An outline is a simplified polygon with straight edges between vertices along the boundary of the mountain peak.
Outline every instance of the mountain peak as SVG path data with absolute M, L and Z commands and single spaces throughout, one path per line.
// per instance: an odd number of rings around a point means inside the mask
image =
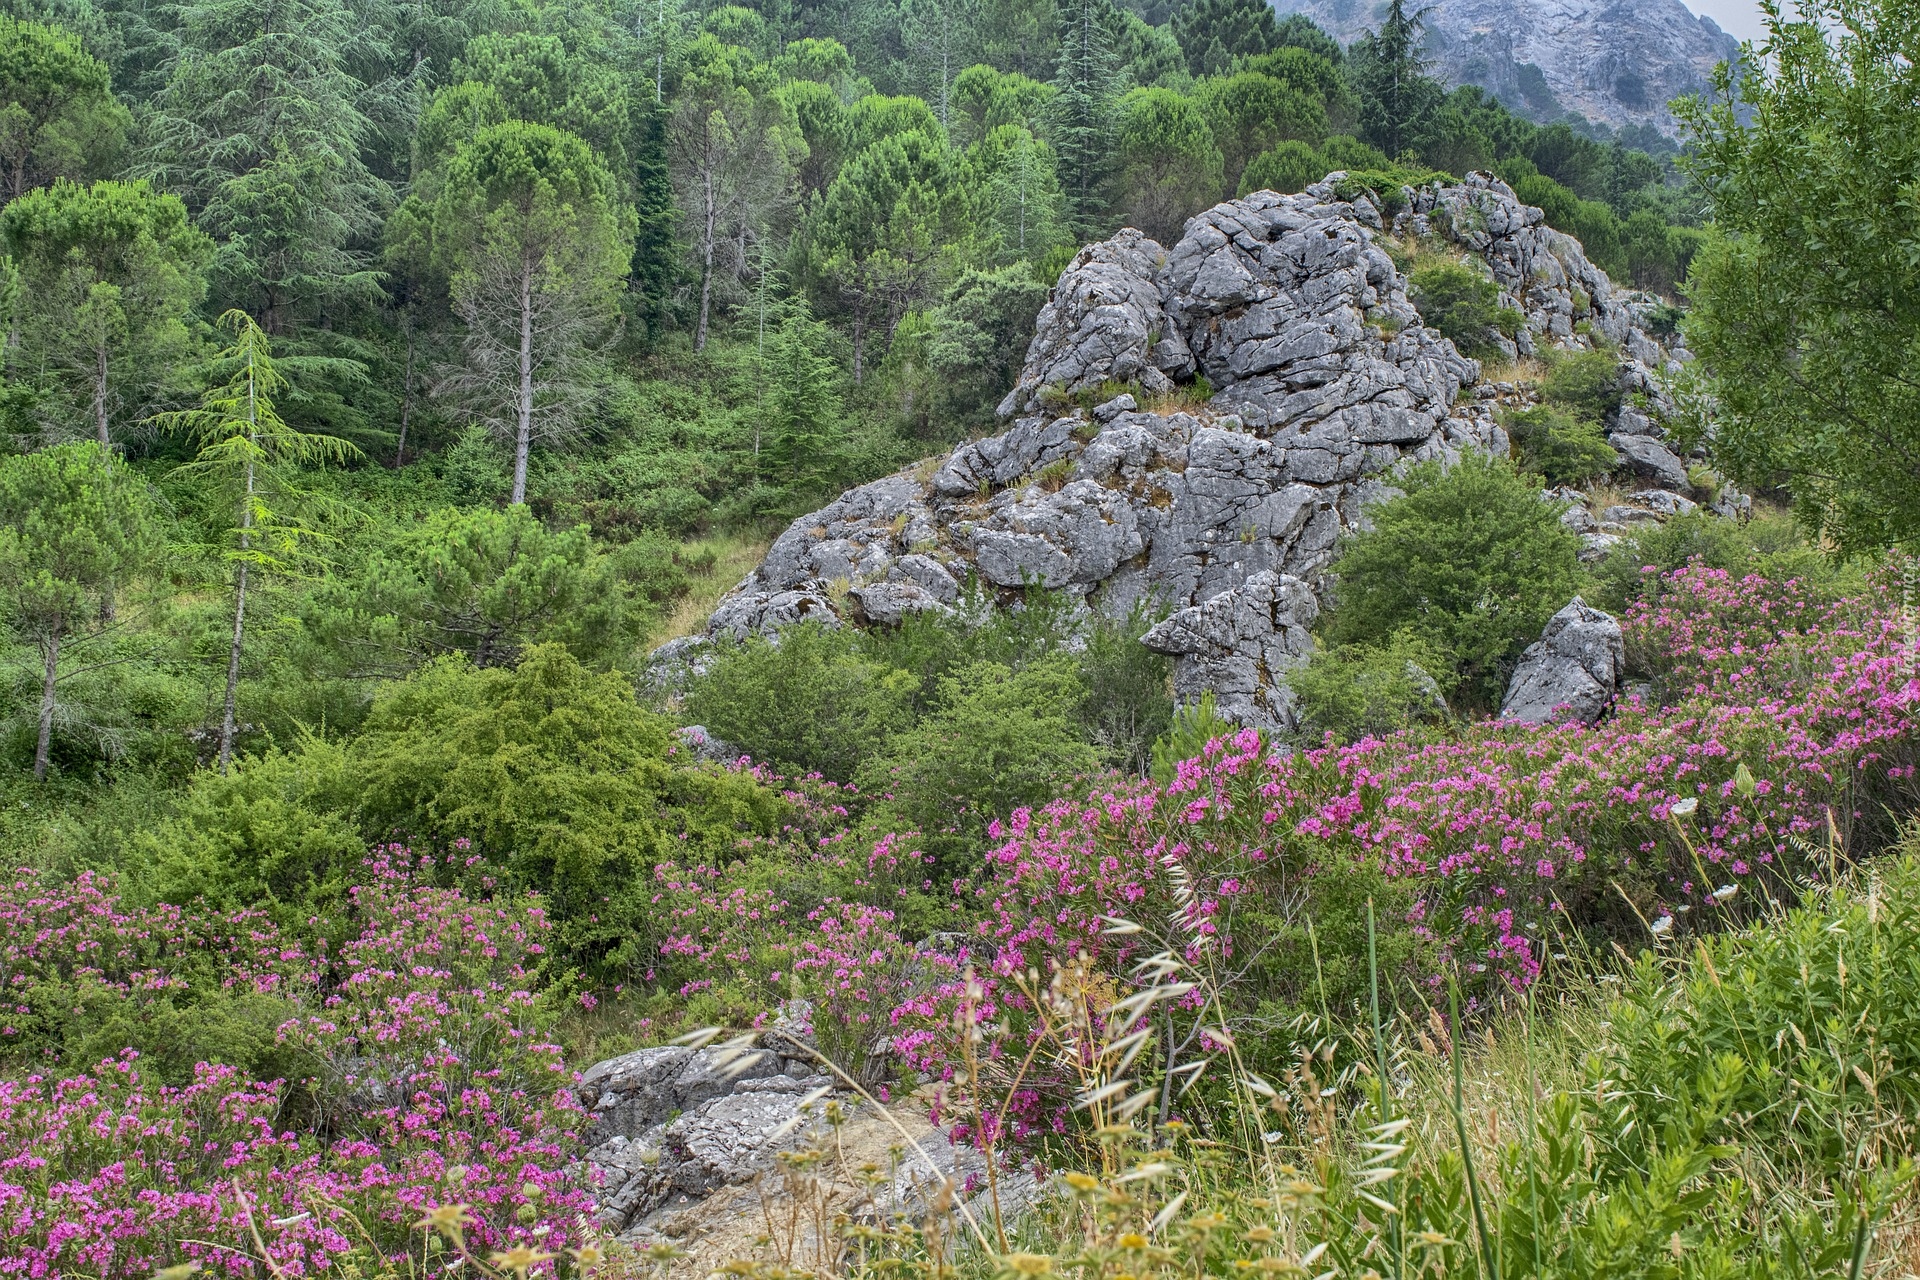
M 1425 8 L 1426 50 L 1437 74 L 1450 84 L 1479 84 L 1514 110 L 1542 122 L 1561 118 L 1568 112 L 1617 128 L 1650 125 L 1671 136 L 1678 130 L 1668 102 L 1705 88 L 1714 65 L 1737 56 L 1738 43 L 1710 19 L 1695 14 L 1680 0 L 1436 0 Z M 1274 0 L 1277 13 L 1302 12 L 1345 43 L 1379 26 L 1384 0 Z

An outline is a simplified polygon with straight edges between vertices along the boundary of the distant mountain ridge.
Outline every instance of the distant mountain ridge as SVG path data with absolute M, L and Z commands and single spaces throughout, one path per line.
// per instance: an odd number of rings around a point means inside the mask
M 1650 125 L 1671 136 L 1678 127 L 1667 105 L 1673 98 L 1704 89 L 1714 65 L 1737 57 L 1738 42 L 1708 18 L 1694 14 L 1679 0 L 1435 0 L 1424 8 L 1428 52 L 1435 73 L 1450 84 L 1479 84 L 1514 109 L 1536 120 L 1552 120 L 1569 111 L 1616 128 Z M 1277 14 L 1304 13 L 1345 44 L 1378 26 L 1385 0 L 1274 0 Z

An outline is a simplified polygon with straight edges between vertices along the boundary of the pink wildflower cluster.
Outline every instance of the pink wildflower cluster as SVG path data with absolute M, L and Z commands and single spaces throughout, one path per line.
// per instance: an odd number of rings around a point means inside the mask
M 0 1087 L 0 1275 L 138 1277 L 188 1259 L 221 1273 L 254 1275 L 253 1231 L 285 1275 L 312 1275 L 351 1259 L 377 1265 L 422 1244 L 412 1224 L 439 1203 L 469 1204 L 477 1249 L 535 1242 L 550 1250 L 573 1242 L 589 1197 L 570 1172 L 578 1113 L 557 1048 L 544 1039 L 530 971 L 550 927 L 537 904 L 477 902 L 431 885 L 431 866 L 398 847 L 377 851 L 352 902 L 361 931 L 334 954 L 301 952 L 251 915 L 199 924 L 189 912 L 123 910 L 107 883 L 89 877 L 57 889 L 22 871 L 0 904 L 16 929 L 0 958 L 16 1021 L 46 1018 L 33 999 L 91 984 L 127 1000 L 209 978 L 200 963 L 215 967 L 217 983 L 249 983 L 287 997 L 299 1014 L 279 1028 L 279 1040 L 311 1073 L 301 1086 L 247 1080 L 231 1068 L 199 1064 L 188 1084 L 171 1088 L 148 1078 L 131 1049 L 82 1074 L 35 1074 Z M 209 930 L 224 950 L 207 953 Z
M 1733 911 L 1821 860 L 1805 855 L 1826 842 L 1829 817 L 1843 836 L 1914 801 L 1920 683 L 1895 619 L 1861 601 L 1822 603 L 1795 584 L 1739 581 L 1697 566 L 1669 575 L 1655 603 L 1635 610 L 1626 623 L 1638 652 L 1656 654 L 1673 692 L 1665 706 L 1635 696 L 1601 724 L 1530 727 L 1486 721 L 1444 737 L 1415 732 L 1301 751 L 1268 750 L 1252 732 L 1213 742 L 1163 789 L 1139 782 L 1017 813 L 996 834 L 989 879 L 980 887 L 971 947 L 987 1002 L 1020 1003 L 1003 978 L 1084 953 L 1110 974 L 1164 941 L 1223 969 L 1255 939 L 1235 937 L 1235 914 L 1252 907 L 1283 919 L 1312 897 L 1314 879 L 1363 862 L 1414 887 L 1408 926 L 1426 943 L 1429 982 L 1457 969 L 1471 983 L 1524 987 L 1538 975 L 1567 914 L 1579 928 L 1617 909 L 1623 892 L 1677 911 Z M 951 1061 L 957 981 L 895 1007 L 896 1046 L 926 1070 Z M 1114 916 L 1147 923 L 1145 935 L 1111 931 Z

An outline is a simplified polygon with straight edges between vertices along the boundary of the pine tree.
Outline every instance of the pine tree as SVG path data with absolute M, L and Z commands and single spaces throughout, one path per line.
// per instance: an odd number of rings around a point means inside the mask
M 637 227 L 629 288 L 634 313 L 643 326 L 642 338 L 649 343 L 655 341 L 667 323 L 673 287 L 678 276 L 678 256 L 681 250 L 676 234 L 679 214 L 675 204 L 667 151 L 668 110 L 657 103 L 636 103 L 638 119 L 633 176 L 634 210 Z
M 38 648 L 43 668 L 34 763 L 35 780 L 44 781 L 49 767 L 62 641 L 111 616 L 98 604 L 139 565 L 151 549 L 146 499 L 139 479 L 90 441 L 11 458 L 0 464 L 0 596 L 15 627 Z
M 1232 71 L 1237 58 L 1261 55 L 1281 46 L 1281 39 L 1274 13 L 1267 0 L 1189 0 L 1174 12 L 1169 24 L 1194 76 L 1226 75 Z
M 449 280 L 455 313 L 466 325 L 465 363 L 442 383 L 441 390 L 514 443 L 514 466 L 510 502 L 524 502 L 531 442 L 563 434 L 574 426 L 587 397 L 587 364 L 616 320 L 619 289 L 630 267 L 633 242 L 632 212 L 617 201 L 612 178 L 582 139 L 548 126 L 510 121 L 484 129 L 449 162 L 432 216 L 432 251 L 436 266 Z
M 1391 159 L 1398 159 L 1421 133 L 1428 118 L 1439 107 L 1445 91 L 1428 73 L 1430 64 L 1421 53 L 1424 10 L 1409 14 L 1404 0 L 1390 0 L 1380 28 L 1357 41 L 1350 53 L 1350 73 L 1361 102 L 1362 129 L 1366 139 L 1383 149 Z
M 1076 236 L 1083 240 L 1097 237 L 1104 225 L 1106 202 L 1103 189 L 1110 170 L 1113 151 L 1113 117 L 1119 86 L 1119 70 L 1108 23 L 1112 0 L 1064 0 L 1059 9 L 1060 47 L 1053 84 L 1056 90 L 1050 114 L 1051 141 L 1059 162 L 1060 183 L 1066 198 L 1068 223 Z
M 299 431 L 280 418 L 275 401 L 289 386 L 275 365 L 268 335 L 247 313 L 234 308 L 220 317 L 219 325 L 235 334 L 233 344 L 218 354 L 216 368 L 226 371 L 226 381 L 206 391 L 199 409 L 159 415 L 154 421 L 164 429 L 182 431 L 198 447 L 195 459 L 181 470 L 213 481 L 234 501 L 236 517 L 225 556 L 234 567 L 232 619 L 217 762 L 223 774 L 230 764 L 237 726 L 236 703 L 245 639 L 250 576 L 282 568 L 297 549 L 315 533 L 297 518 L 300 495 L 293 471 L 299 464 L 349 460 L 360 451 L 337 437 Z
M 392 193 L 362 161 L 362 145 L 373 127 L 364 109 L 367 90 L 345 66 L 344 52 L 356 46 L 356 17 L 340 0 L 197 0 L 181 10 L 187 42 L 145 125 L 151 141 L 138 168 L 162 189 L 178 193 L 218 245 L 212 278 L 216 302 L 248 310 L 270 335 L 289 334 L 326 307 L 352 300 L 378 304 L 379 284 L 367 246 L 376 234 Z
M 0 206 L 59 176 L 82 179 L 92 174 L 104 176 L 118 164 L 130 116 L 112 94 L 107 66 L 87 53 L 73 35 L 52 26 L 0 16 Z
M 111 423 L 131 405 L 135 409 L 189 344 L 186 319 L 205 293 L 204 273 L 212 251 L 206 237 L 191 225 L 181 200 L 152 191 L 146 183 L 99 182 L 88 188 L 62 180 L 10 203 L 0 213 L 0 246 L 13 260 L 22 280 L 19 312 L 20 364 L 41 374 L 57 393 L 55 403 L 68 419 L 85 415 L 102 450 L 112 445 Z

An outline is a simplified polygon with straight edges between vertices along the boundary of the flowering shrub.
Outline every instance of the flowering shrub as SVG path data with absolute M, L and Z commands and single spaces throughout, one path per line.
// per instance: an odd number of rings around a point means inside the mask
M 1455 969 L 1482 996 L 1530 984 L 1569 930 L 1635 931 L 1734 912 L 1808 869 L 1810 844 L 1826 845 L 1829 820 L 1843 837 L 1871 825 L 1884 802 L 1900 808 L 1913 802 L 1919 684 L 1895 620 L 1856 601 L 1819 605 L 1789 584 L 1731 581 L 1715 571 L 1685 568 L 1626 623 L 1640 651 L 1657 653 L 1678 700 L 1661 707 L 1631 698 L 1601 725 L 1532 727 L 1485 721 L 1443 738 L 1416 732 L 1298 751 L 1269 750 L 1251 730 L 1213 742 L 1163 789 L 1139 782 L 1017 813 L 997 834 L 970 944 L 981 1006 L 956 1024 L 965 984 L 954 980 L 895 1009 L 896 1044 L 926 1070 L 952 1071 L 957 1028 L 1020 1012 L 1028 1002 L 1011 978 L 1083 955 L 1111 975 L 1164 945 L 1209 971 L 1239 1016 L 1327 999 L 1327 969 L 1306 947 L 1274 946 L 1274 922 L 1317 918 L 1323 939 L 1338 913 L 1327 909 L 1356 875 L 1376 874 L 1406 893 L 1400 917 L 1381 926 L 1411 938 L 1403 976 L 1436 990 Z M 1363 991 L 1350 985 L 1327 1002 L 1344 1008 Z M 1141 922 L 1144 933 L 1114 931 L 1112 918 Z
M 198 1065 L 184 1086 L 151 1079 L 137 1051 L 122 1051 L 83 1074 L 35 1074 L 0 1086 L 0 1218 L 9 1241 L 0 1274 L 138 1276 L 189 1258 L 222 1272 L 253 1275 L 252 1232 L 285 1275 L 308 1275 L 348 1256 L 388 1260 L 422 1244 L 412 1224 L 443 1202 L 469 1205 L 471 1241 L 491 1249 L 535 1241 L 552 1250 L 575 1237 L 588 1195 L 568 1170 L 577 1109 L 530 975 L 551 927 L 537 904 L 475 901 L 428 884 L 429 867 L 398 847 L 376 851 L 352 897 L 361 931 L 335 954 L 301 952 L 268 928 L 197 922 L 190 912 L 122 910 L 108 884 L 93 878 L 56 890 L 21 872 L 5 902 L 21 928 L 0 959 L 8 990 L 50 995 L 63 980 L 137 1004 L 144 992 L 184 989 L 194 982 L 249 983 L 277 994 L 293 1012 L 276 1039 L 308 1075 L 304 1087 L 250 1080 L 234 1067 Z M 208 955 L 209 930 L 223 951 Z

